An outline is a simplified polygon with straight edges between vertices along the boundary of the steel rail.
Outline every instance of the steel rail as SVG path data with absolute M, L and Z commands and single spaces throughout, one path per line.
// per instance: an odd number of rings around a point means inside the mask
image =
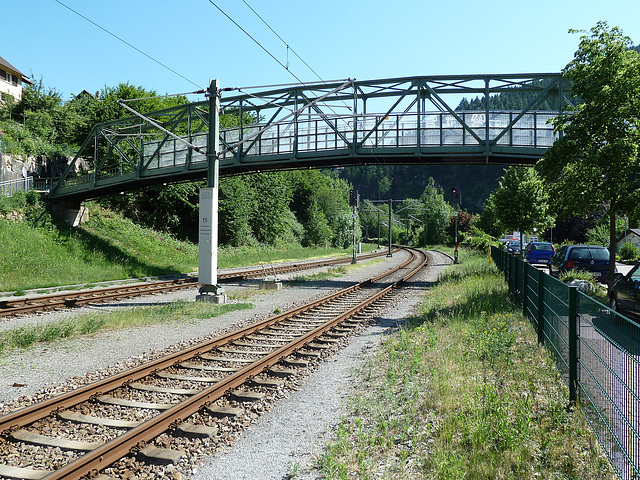
M 141 283 L 64 293 L 0 301 L 0 318 L 37 311 L 49 310 L 59 308 L 68 308 L 95 303 L 99 303 L 117 299 L 146 295 L 185 288 L 194 288 L 198 285 L 196 277 L 173 280 L 168 280 L 149 283 Z M 352 256 L 348 257 L 318 260 L 290 265 L 273 266 L 269 268 L 277 274 L 351 262 Z M 219 274 L 217 278 L 221 281 L 231 281 L 264 276 L 265 268 L 255 268 Z M 384 253 L 379 253 L 360 255 L 358 259 L 363 260 L 383 255 Z
M 177 426 L 185 419 L 261 372 L 277 363 L 346 319 L 367 308 L 418 272 L 427 263 L 427 254 L 418 266 L 398 281 L 390 284 L 359 304 L 336 316 L 328 322 L 304 334 L 293 342 L 281 347 L 246 367 L 143 423 L 42 478 L 46 480 L 63 479 L 79 479 L 104 468 L 121 458 L 124 452 L 131 452 L 173 427 Z M 412 256 L 400 266 L 366 281 L 349 287 L 304 306 L 299 307 L 240 330 L 194 346 L 182 352 L 167 356 L 86 386 L 12 413 L 0 418 L 0 432 L 16 429 L 61 410 L 90 399 L 99 392 L 113 389 L 189 358 L 273 324 L 336 299 L 400 270 L 415 260 L 415 251 L 408 249 Z
M 274 351 L 234 374 L 207 388 L 195 395 L 123 434 L 52 473 L 44 477 L 43 480 L 52 480 L 65 479 L 74 480 L 79 479 L 95 470 L 99 470 L 122 458 L 122 451 L 131 451 L 160 435 L 190 416 L 198 412 L 203 406 L 220 398 L 230 391 L 242 385 L 250 378 L 273 366 L 308 343 L 312 341 L 346 319 L 363 310 L 395 288 L 395 283 L 384 288 L 380 292 L 321 326 L 305 334 L 294 341 Z
M 62 408 L 68 408 L 83 401 L 89 400 L 97 390 L 111 390 L 123 385 L 127 381 L 140 379 L 156 370 L 162 369 L 228 342 L 240 338 L 257 330 L 291 317 L 302 312 L 310 310 L 343 296 L 370 283 L 374 282 L 403 268 L 411 262 L 411 258 L 395 269 L 328 295 L 308 304 L 300 306 L 241 329 L 198 344 L 176 353 L 160 358 L 123 372 L 51 398 L 0 417 L 0 434 L 7 430 L 16 429 L 41 419 Z

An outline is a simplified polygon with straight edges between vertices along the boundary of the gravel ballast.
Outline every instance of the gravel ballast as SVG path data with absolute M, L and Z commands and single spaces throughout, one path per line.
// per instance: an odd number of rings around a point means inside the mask
M 228 329 L 269 316 L 277 309 L 284 311 L 314 298 L 385 271 L 406 258 L 404 253 L 396 253 L 390 260 L 361 262 L 361 267 L 327 281 L 285 283 L 285 288 L 278 292 L 259 291 L 242 301 L 254 303 L 254 308 L 227 313 L 216 318 L 103 333 L 44 346 L 36 346 L 24 352 L 11 352 L 2 356 L 0 373 L 0 409 L 3 413 L 18 406 L 75 386 L 154 357 L 180 343 L 189 343 L 208 335 L 217 335 Z M 380 342 L 386 332 L 406 318 L 424 295 L 424 290 L 450 259 L 440 253 L 433 253 L 433 264 L 410 285 L 376 323 L 359 336 L 352 339 L 347 347 L 313 372 L 299 390 L 279 401 L 243 433 L 225 452 L 190 470 L 190 474 L 197 479 L 281 479 L 295 471 L 295 478 L 316 478 L 311 466 L 339 420 L 347 396 L 351 394 L 350 384 L 355 367 L 363 362 Z M 152 304 L 182 299 L 193 300 L 198 292 L 194 289 L 105 305 L 4 321 L 0 325 L 0 330 L 20 325 L 57 321 L 90 310 L 104 310 L 142 304 Z M 229 293 L 258 288 L 255 282 L 225 287 Z

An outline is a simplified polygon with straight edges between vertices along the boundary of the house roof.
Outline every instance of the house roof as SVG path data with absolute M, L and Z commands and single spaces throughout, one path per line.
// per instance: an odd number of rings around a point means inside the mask
M 635 229 L 628 229 L 627 232 L 627 237 L 632 234 L 636 235 L 636 236 L 640 237 L 640 229 Z M 618 237 L 617 242 L 618 242 L 624 239 L 624 233 L 622 236 Z
M 31 80 L 23 73 L 15 67 L 2 57 L 0 55 L 0 66 L 18 74 L 22 77 L 22 81 L 29 84 L 32 84 Z

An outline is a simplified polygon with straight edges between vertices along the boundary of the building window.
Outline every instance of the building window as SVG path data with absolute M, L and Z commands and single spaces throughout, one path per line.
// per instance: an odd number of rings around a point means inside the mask
M 0 79 L 5 80 L 6 80 L 6 76 L 7 74 L 4 70 L 0 69 Z
M 11 80 L 12 85 L 17 86 L 18 84 L 18 77 L 16 75 L 12 75 L 12 82 Z

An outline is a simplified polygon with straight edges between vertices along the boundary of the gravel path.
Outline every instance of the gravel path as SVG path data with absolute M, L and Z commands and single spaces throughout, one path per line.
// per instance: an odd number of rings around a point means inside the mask
M 396 253 L 393 257 L 359 262 L 359 267 L 327 281 L 286 283 L 287 275 L 278 276 L 286 282 L 283 290 L 275 292 L 257 291 L 257 281 L 224 287 L 228 294 L 250 293 L 244 301 L 254 303 L 254 309 L 231 312 L 215 318 L 102 333 L 86 338 L 60 341 L 48 346 L 36 346 L 25 352 L 14 352 L 0 356 L 0 414 L 24 404 L 99 378 L 114 370 L 118 370 L 157 356 L 181 343 L 192 342 L 207 335 L 217 335 L 228 329 L 269 316 L 278 308 L 283 311 L 322 295 L 385 271 L 406 258 L 405 253 Z M 195 480 L 226 479 L 282 479 L 295 472 L 295 478 L 306 479 L 316 478 L 311 466 L 339 420 L 345 406 L 345 400 L 351 393 L 353 371 L 372 353 L 388 331 L 406 318 L 424 295 L 424 290 L 451 259 L 442 254 L 432 253 L 434 263 L 407 288 L 376 324 L 351 341 L 347 348 L 320 366 L 300 389 L 274 405 L 272 409 L 244 432 L 233 446 L 192 472 Z M 104 305 L 4 321 L 0 323 L 0 330 L 21 325 L 57 321 L 88 311 L 123 308 L 136 304 L 154 304 L 182 299 L 193 300 L 198 292 L 194 289 Z M 309 275 L 315 271 L 306 271 L 301 275 Z

